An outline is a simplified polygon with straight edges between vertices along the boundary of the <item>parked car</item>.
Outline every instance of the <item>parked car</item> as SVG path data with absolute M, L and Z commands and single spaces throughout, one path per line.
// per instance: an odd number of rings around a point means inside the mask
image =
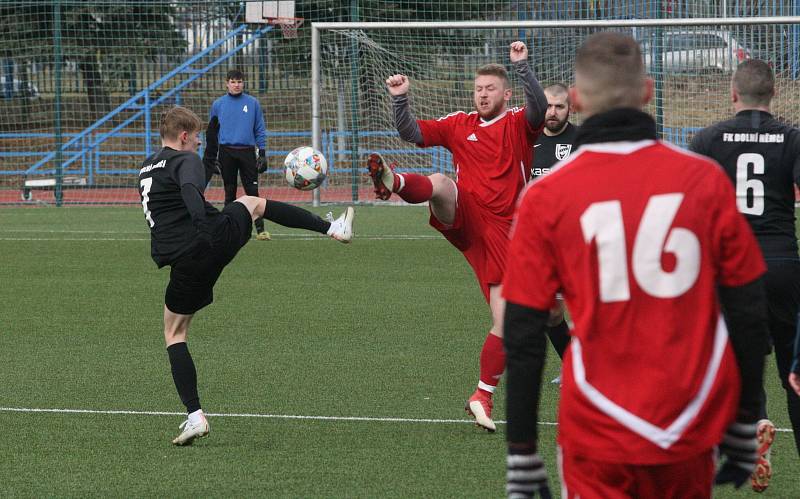
M 751 52 L 739 42 L 730 31 L 718 30 L 704 30 L 702 31 L 666 31 L 662 32 L 661 56 L 663 73 L 692 73 L 715 72 L 731 73 L 739 63 L 751 57 Z M 642 41 L 642 49 L 644 56 L 645 64 L 647 72 L 654 72 L 655 46 L 652 36 Z
M 5 98 L 25 98 L 34 99 L 39 97 L 39 92 L 37 86 L 33 83 L 29 81 L 25 84 L 20 80 L 13 78 L 11 84 L 11 89 L 7 88 L 6 84 L 7 80 L 5 75 L 0 75 L 0 97 Z

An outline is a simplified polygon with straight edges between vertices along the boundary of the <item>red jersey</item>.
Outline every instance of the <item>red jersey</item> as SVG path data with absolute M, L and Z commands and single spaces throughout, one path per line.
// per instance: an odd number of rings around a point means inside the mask
M 716 285 L 737 286 L 751 282 L 766 270 L 759 248 L 743 216 L 738 212 L 731 183 L 717 163 L 656 140 L 583 145 L 571 158 L 557 165 L 551 174 L 536 181 L 523 193 L 513 230 L 504 281 L 504 295 L 509 301 L 544 311 L 552 307 L 557 290 L 562 292 L 574 323 L 571 345 L 564 357 L 559 415 L 559 441 L 565 452 L 601 461 L 635 464 L 655 464 L 679 461 L 716 446 L 737 411 L 740 386 L 738 370 L 716 296 Z
M 512 218 L 518 196 L 530 175 L 533 145 L 541 130 L 531 128 L 525 116 L 525 108 L 508 108 L 504 113 L 489 121 L 482 120 L 477 112 L 456 112 L 435 120 L 418 120 L 424 142 L 422 147 L 443 146 L 452 153 L 458 188 L 474 193 L 478 203 L 497 216 L 508 219 Z

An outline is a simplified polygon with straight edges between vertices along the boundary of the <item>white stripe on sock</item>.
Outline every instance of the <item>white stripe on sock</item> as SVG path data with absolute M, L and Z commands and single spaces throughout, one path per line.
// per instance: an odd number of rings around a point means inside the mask
M 486 391 L 490 393 L 494 393 L 496 388 L 496 386 L 489 385 L 483 382 L 484 381 L 479 381 L 478 386 L 479 389 Z

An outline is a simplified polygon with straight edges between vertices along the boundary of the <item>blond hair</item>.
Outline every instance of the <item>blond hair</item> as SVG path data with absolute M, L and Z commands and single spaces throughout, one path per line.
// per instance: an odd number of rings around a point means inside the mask
M 190 133 L 197 132 L 203 129 L 203 124 L 199 117 L 194 112 L 187 108 L 179 106 L 174 106 L 163 113 L 160 122 L 159 132 L 162 139 L 171 140 L 176 140 L 182 131 L 186 131 Z
M 490 63 L 482 66 L 478 68 L 476 72 L 476 76 L 482 76 L 486 75 L 495 76 L 501 79 L 505 88 L 511 88 L 510 80 L 508 74 L 506 70 L 502 65 L 494 63 Z

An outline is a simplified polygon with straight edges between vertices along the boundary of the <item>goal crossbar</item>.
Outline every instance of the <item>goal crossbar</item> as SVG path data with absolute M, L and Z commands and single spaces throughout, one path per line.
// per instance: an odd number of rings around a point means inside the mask
M 348 30 L 361 29 L 367 30 L 376 29 L 390 30 L 395 29 L 513 29 L 536 28 L 587 28 L 618 27 L 659 27 L 682 26 L 732 25 L 794 24 L 800 23 L 800 16 L 768 16 L 770 17 L 702 18 L 662 19 L 621 19 L 599 20 L 562 20 L 558 21 L 536 20 L 496 21 L 461 21 L 439 22 L 311 22 L 312 30 L 327 30 L 344 29 Z
M 800 16 L 767 16 L 763 17 L 726 17 L 704 18 L 658 19 L 567 20 L 466 21 L 426 22 L 311 22 L 311 78 L 312 92 L 311 99 L 312 139 L 313 147 L 318 150 L 322 149 L 321 116 L 321 87 L 322 83 L 321 64 L 321 31 L 388 30 L 484 30 L 584 28 L 588 29 L 619 28 L 653 28 L 717 26 L 759 26 L 780 24 L 785 25 L 800 25 Z M 319 204 L 318 193 L 315 190 L 314 203 Z

